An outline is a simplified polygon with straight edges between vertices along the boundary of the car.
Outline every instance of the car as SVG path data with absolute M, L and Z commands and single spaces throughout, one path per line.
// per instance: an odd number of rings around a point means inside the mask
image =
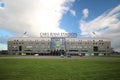
M 61 54 L 61 56 L 60 54 L 61 58 L 64 58 L 64 55 Z
M 72 55 L 68 54 L 67 57 L 71 58 L 71 56 Z
M 34 56 L 39 56 L 39 54 L 34 54 Z

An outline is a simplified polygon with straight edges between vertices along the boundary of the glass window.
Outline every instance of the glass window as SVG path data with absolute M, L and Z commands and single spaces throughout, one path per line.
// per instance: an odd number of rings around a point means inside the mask
M 57 49 L 56 48 L 62 49 L 60 48 L 65 48 L 65 38 L 61 38 L 55 37 L 56 38 L 51 38 L 51 48 Z M 68 42 L 67 41 L 67 43 L 68 43 Z
M 93 49 L 93 51 L 98 51 L 98 46 L 94 46 Z

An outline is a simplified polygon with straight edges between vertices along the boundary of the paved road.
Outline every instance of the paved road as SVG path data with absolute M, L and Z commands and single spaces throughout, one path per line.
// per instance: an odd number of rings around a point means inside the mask
M 78 56 L 73 56 L 69 57 L 63 56 L 65 57 L 57 56 L 2 56 L 4 57 L 0 57 L 0 59 L 4 59 L 13 58 L 11 59 L 18 58 L 31 58 L 35 59 L 33 58 L 40 59 L 120 59 L 120 57 L 103 57 L 89 56 L 82 57 Z

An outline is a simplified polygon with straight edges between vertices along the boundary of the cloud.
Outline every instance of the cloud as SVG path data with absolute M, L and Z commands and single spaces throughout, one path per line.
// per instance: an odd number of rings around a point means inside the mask
M 80 30 L 82 35 L 87 36 L 93 36 L 93 33 L 91 32 L 95 32 L 96 33 L 96 37 L 106 37 L 110 38 L 113 49 L 114 47 L 116 51 L 120 51 L 120 43 L 119 45 L 120 41 L 120 5 L 116 6 L 114 9 L 107 11 L 103 14 L 99 16 L 93 20 L 92 20 L 88 22 L 83 19 L 79 21 L 81 22 L 79 23 L 80 27 Z
M 3 4 L 5 3 L 0 1 L 0 9 L 4 9 L 5 4 Z
M 39 36 L 39 33 L 42 32 L 66 32 L 66 30 L 60 28 L 60 21 L 63 15 L 68 11 L 69 11 L 72 4 L 75 0 L 11 0 L 4 0 L 5 4 L 5 8 L 2 10 L 0 10 L 0 29 L 4 29 L 10 31 L 11 33 L 15 33 L 17 35 L 21 35 L 26 31 L 32 36 Z
M 0 50 L 7 50 L 7 48 L 5 44 L 1 44 L 0 42 Z
M 84 16 L 82 17 L 87 18 L 89 14 L 89 10 L 86 8 L 84 9 L 83 10 L 83 14 Z
M 6 44 L 7 44 L 7 40 L 8 36 L 4 36 L 0 35 L 0 50 L 6 50 L 7 49 Z
M 5 44 L 7 43 L 7 38 L 9 37 L 5 36 L 0 36 L 0 43 Z
M 76 12 L 74 10 L 70 10 L 70 13 L 74 16 L 76 16 Z
M 22 35 L 26 32 L 27 32 L 26 36 L 39 37 L 41 32 L 65 32 L 67 31 L 61 28 L 60 29 L 60 24 L 62 17 L 65 13 L 69 11 L 72 5 L 72 3 L 76 0 L 11 0 L 5 0 L 3 1 L 5 5 L 4 8 L 0 9 L 0 29 L 5 30 L 12 34 L 14 34 L 18 37 L 24 36 Z M 9 36 L 2 36 L 2 38 L 0 38 L 0 49 L 4 49 L 1 47 L 4 46 L 4 48 L 7 42 L 7 39 Z

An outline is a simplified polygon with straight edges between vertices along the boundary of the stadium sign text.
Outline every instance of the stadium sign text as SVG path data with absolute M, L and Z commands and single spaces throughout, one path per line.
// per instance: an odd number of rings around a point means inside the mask
M 77 33 L 40 33 L 40 37 L 72 37 L 73 38 L 77 37 Z

